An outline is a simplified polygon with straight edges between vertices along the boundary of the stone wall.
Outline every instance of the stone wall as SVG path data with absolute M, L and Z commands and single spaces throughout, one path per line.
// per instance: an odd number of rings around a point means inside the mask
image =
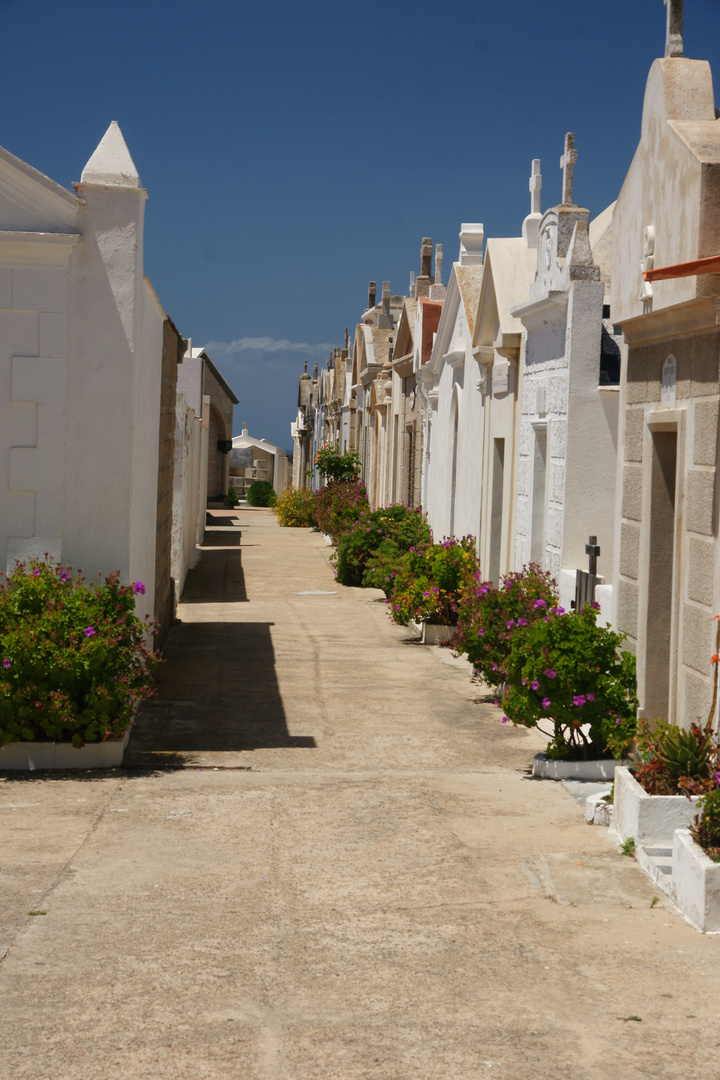
M 170 319 L 164 319 L 163 336 L 159 440 L 155 590 L 155 617 L 159 625 L 156 646 L 162 644 L 173 621 L 175 600 L 171 570 L 172 527 L 173 523 L 173 493 L 175 442 L 175 424 L 178 365 L 182 360 L 186 345 Z

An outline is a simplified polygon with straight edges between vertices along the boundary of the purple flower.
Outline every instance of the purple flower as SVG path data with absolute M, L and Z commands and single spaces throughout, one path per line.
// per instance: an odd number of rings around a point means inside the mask
M 525 678 L 522 679 L 522 684 L 523 686 L 527 684 L 527 679 Z
M 594 702 L 596 696 L 592 693 L 588 693 L 586 696 L 586 700 L 589 702 Z
M 494 703 L 495 707 L 500 707 L 500 703 L 501 704 L 499 699 L 495 699 Z
M 720 787 L 720 771 L 715 773 L 715 785 L 716 787 Z
M 536 691 L 539 687 L 539 683 L 538 680 L 534 680 L 531 684 L 531 688 Z
M 507 624 L 507 628 L 508 630 L 512 628 L 514 625 L 514 620 L 510 619 Z
M 510 581 L 505 581 L 504 584 L 504 589 L 508 589 L 512 588 L 512 584 L 514 584 Z
M 539 599 L 534 602 L 533 606 L 535 609 L 547 606 L 546 601 L 542 599 Z
M 70 580 L 70 576 L 69 573 L 64 571 L 60 576 L 61 580 L 62 581 L 66 581 Z
M 84 631 L 84 635 L 88 638 L 95 636 L 96 630 L 91 626 L 87 626 Z
M 5 658 L 3 661 L 3 667 L 6 669 L 10 668 L 11 664 L 11 660 L 9 658 Z
M 478 636 L 481 637 L 484 635 L 484 629 L 480 629 L 478 632 Z
M 546 669 L 545 673 L 546 677 L 552 679 L 556 678 L 556 672 L 552 669 Z
M 33 571 L 33 576 L 40 576 L 41 572 L 39 568 L 35 568 Z
M 615 724 L 620 724 L 620 719 L 619 717 L 615 719 Z
M 137 595 L 144 595 L 146 591 L 144 584 L 140 581 L 136 581 L 133 586 L 134 592 Z
M 559 606 L 555 608 L 555 613 L 560 615 L 565 614 L 565 610 L 563 607 Z
M 477 594 L 478 596 L 483 595 L 488 592 L 489 586 L 485 585 L 478 590 L 477 589 Z
M 517 621 L 517 625 L 519 626 L 523 626 L 527 625 L 527 619 L 520 617 Z
M 509 722 L 507 716 L 503 716 L 502 720 L 502 724 L 505 724 Z
M 573 697 L 573 704 L 577 707 L 581 708 L 585 705 L 586 701 L 585 696 L 581 695 L 577 695 Z
M 551 702 L 549 698 L 545 697 L 542 702 L 542 708 L 546 711 L 550 706 Z

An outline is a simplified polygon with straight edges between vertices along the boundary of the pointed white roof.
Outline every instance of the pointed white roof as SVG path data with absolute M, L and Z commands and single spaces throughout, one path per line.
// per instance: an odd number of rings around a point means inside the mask
M 104 136 L 84 168 L 81 178 L 82 183 L 130 188 L 141 188 L 141 181 L 120 129 L 116 121 L 112 121 Z

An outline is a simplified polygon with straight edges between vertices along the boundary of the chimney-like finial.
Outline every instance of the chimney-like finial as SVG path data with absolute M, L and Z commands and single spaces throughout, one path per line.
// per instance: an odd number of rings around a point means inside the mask
M 435 250 L 435 278 L 434 285 L 442 285 L 443 246 L 442 243 L 437 243 Z
M 573 171 L 578 159 L 578 154 L 574 144 L 574 133 L 568 132 L 565 137 L 565 150 L 560 160 L 560 167 L 563 172 L 562 199 L 561 201 L 563 205 L 573 205 Z
M 348 327 L 346 327 L 345 330 L 345 341 L 344 348 L 347 352 L 349 345 L 349 334 Z
M 376 301 L 376 281 L 370 281 L 368 287 L 368 309 L 375 307 Z
M 421 277 L 430 277 L 431 272 L 432 250 L 433 250 L 432 239 L 428 237 L 423 237 L 421 245 Z
M 410 278 L 409 295 L 411 298 L 415 298 L 416 280 L 416 276 L 414 271 L 410 271 Z
M 682 58 L 684 54 L 683 31 L 683 0 L 664 0 L 667 10 L 667 24 L 665 54 L 665 58 Z
M 307 367 L 308 363 L 307 359 L 305 359 L 304 364 L 304 374 L 307 374 Z

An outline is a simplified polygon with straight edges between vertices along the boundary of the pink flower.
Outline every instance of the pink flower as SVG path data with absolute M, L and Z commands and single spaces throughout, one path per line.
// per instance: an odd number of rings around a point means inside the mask
M 6 669 L 10 668 L 11 664 L 11 660 L 9 658 L 5 658 L 3 661 L 3 667 Z
M 484 635 L 484 629 L 480 629 L 478 632 L 478 636 L 481 637 Z
M 514 620 L 510 619 L 507 624 L 507 628 L 508 630 L 512 628 L 514 625 Z
M 70 580 L 70 576 L 68 572 L 65 572 L 61 573 L 60 577 L 62 581 L 66 581 Z
M 503 716 L 501 723 L 504 724 L 508 723 L 508 718 L 507 716 Z
M 552 679 L 556 678 L 556 672 L 552 669 L 546 669 L 545 673 L 546 677 Z
M 589 702 L 594 702 L 596 696 L 592 693 L 588 693 L 586 696 L 586 700 Z
M 546 601 L 542 599 L 539 599 L 534 602 L 533 606 L 535 609 L 547 606 Z
M 140 581 L 138 581 L 133 584 L 134 593 L 138 595 L 144 595 L 146 591 L 144 584 Z
M 35 568 L 33 571 L 33 576 L 40 576 L 41 572 L 39 568 Z
M 542 707 L 545 712 L 550 707 L 551 703 L 550 699 L 547 697 L 545 697 L 542 702 Z
M 85 627 L 84 635 L 89 638 L 96 635 L 96 630 L 91 626 Z
M 539 686 L 539 684 L 538 680 L 534 680 L 531 684 L 531 688 L 534 690 L 538 690 Z

